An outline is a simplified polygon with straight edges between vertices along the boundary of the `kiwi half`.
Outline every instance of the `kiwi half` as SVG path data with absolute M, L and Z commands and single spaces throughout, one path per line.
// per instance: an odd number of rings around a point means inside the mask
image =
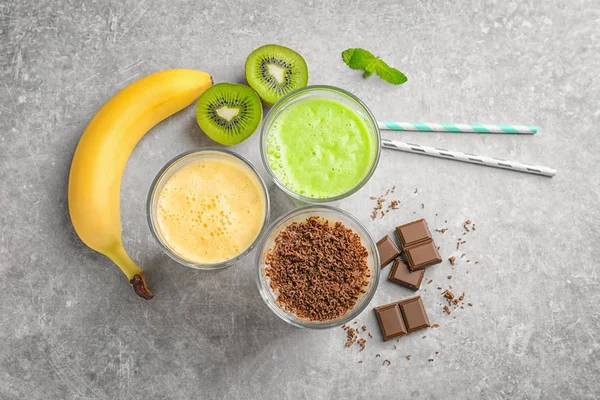
M 248 83 L 259 95 L 265 103 L 271 105 L 288 93 L 296 89 L 306 86 L 308 81 L 308 69 L 304 58 L 296 52 L 286 47 L 271 44 L 263 46 L 255 50 L 248 56 L 245 66 L 245 72 Z
M 196 108 L 196 118 L 201 129 L 214 141 L 224 145 L 233 145 L 242 142 L 254 133 L 262 120 L 262 105 L 259 97 L 255 91 L 246 85 L 226 83 L 219 83 L 206 90 L 198 100 Z

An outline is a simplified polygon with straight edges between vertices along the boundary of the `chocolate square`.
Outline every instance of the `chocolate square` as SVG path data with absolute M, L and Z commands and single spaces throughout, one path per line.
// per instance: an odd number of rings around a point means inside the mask
M 390 304 L 374 308 L 378 322 L 380 326 L 384 340 L 385 341 L 395 337 L 401 336 L 407 333 L 406 327 L 404 321 L 397 303 Z
M 400 302 L 398 303 L 408 332 L 413 332 L 430 326 L 429 320 L 424 307 L 421 297 L 417 296 Z
M 383 238 L 377 242 L 377 246 L 380 258 L 380 268 L 383 268 L 399 255 L 400 255 L 400 251 L 388 234 Z
M 417 270 L 425 269 L 425 268 L 442 262 L 441 257 L 433 240 L 430 240 L 404 249 L 407 258 L 409 269 L 413 272 Z
M 432 238 L 427 222 L 423 219 L 421 219 L 396 227 L 396 232 L 403 248 L 408 247 L 427 240 Z
M 404 261 L 398 258 L 394 262 L 392 268 L 388 277 L 389 280 L 400 285 L 413 290 L 418 290 L 422 282 L 424 275 L 425 270 L 418 270 L 414 272 L 410 272 L 408 265 Z

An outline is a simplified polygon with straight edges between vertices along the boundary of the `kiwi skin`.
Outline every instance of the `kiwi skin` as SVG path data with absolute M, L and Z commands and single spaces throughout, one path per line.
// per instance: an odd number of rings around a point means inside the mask
M 258 94 L 261 99 L 267 106 L 271 106 L 283 96 L 299 88 L 306 86 L 308 82 L 308 68 L 305 59 L 297 52 L 289 48 L 275 44 L 267 44 L 256 49 L 247 57 L 245 65 L 245 75 L 248 83 Z M 265 52 L 269 51 L 274 53 L 281 52 L 284 57 L 291 58 L 293 62 L 297 64 L 298 70 L 295 71 L 292 69 L 291 73 L 296 76 L 295 78 L 299 80 L 296 85 L 279 94 L 267 93 L 262 92 L 270 90 L 260 85 L 267 85 L 263 82 L 256 82 L 251 73 L 256 66 L 256 55 Z
M 220 144 L 228 146 L 240 143 L 252 135 L 258 128 L 262 120 L 263 112 L 261 101 L 259 96 L 253 89 L 246 85 L 231 83 L 220 83 L 213 86 L 203 93 L 196 105 L 196 116 L 197 122 L 202 131 L 211 139 Z M 228 120 L 220 116 L 217 111 L 223 107 L 239 110 L 240 115 L 235 116 Z M 247 118 L 241 122 L 239 118 Z

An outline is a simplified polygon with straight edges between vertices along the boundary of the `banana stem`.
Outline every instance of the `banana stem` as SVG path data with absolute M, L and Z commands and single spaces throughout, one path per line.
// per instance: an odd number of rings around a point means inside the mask
M 134 290 L 137 295 L 147 300 L 149 300 L 154 296 L 148 288 L 144 279 L 144 273 L 133 261 L 126 252 L 121 243 L 119 243 L 114 249 L 113 251 L 106 255 L 120 268 L 132 285 Z
M 146 283 L 142 274 L 137 274 L 129 281 L 133 286 L 135 293 L 139 296 L 147 300 L 153 299 L 153 295 L 146 285 Z

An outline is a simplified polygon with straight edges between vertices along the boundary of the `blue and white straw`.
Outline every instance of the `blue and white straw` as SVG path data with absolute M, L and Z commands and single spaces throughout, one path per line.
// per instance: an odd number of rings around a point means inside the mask
M 378 121 L 379 129 L 385 130 L 402 131 L 440 132 L 465 133 L 498 134 L 519 134 L 532 135 L 538 132 L 537 126 L 515 125 L 499 125 L 477 124 L 459 124 L 437 123 L 400 122 L 389 121 Z

